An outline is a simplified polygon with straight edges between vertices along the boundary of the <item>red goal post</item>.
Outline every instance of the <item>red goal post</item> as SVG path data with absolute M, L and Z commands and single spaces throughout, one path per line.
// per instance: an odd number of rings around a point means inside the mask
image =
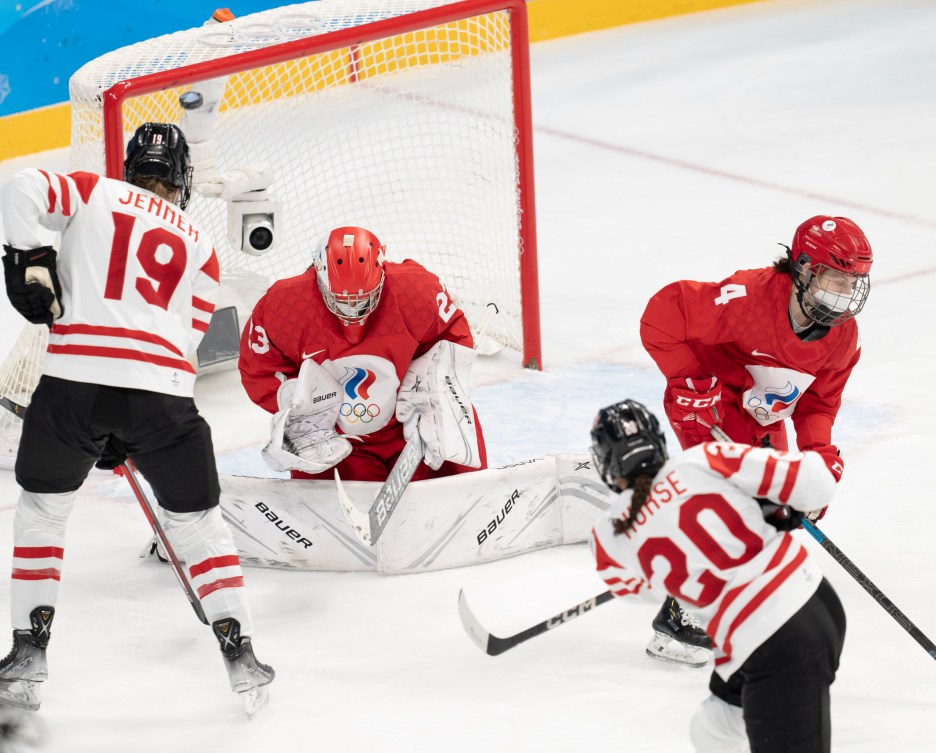
M 359 224 L 373 230 L 388 246 L 389 259 L 415 258 L 441 277 L 472 323 L 479 321 L 487 303 L 496 302 L 500 313 L 488 333 L 495 341 L 521 351 L 523 366 L 541 369 L 527 14 L 524 0 L 381 0 L 322 0 L 253 14 L 224 24 L 162 37 L 114 52 L 82 68 L 71 81 L 73 115 L 72 168 L 95 169 L 93 152 L 104 153 L 104 172 L 120 178 L 126 139 L 145 120 L 181 121 L 178 96 L 206 81 L 226 81 L 214 136 L 220 171 L 257 158 L 273 167 L 273 191 L 284 207 L 277 223 L 275 248 L 263 256 L 248 256 L 227 242 L 228 214 L 221 200 L 194 196 L 188 210 L 217 243 L 223 274 L 243 289 L 243 276 L 257 275 L 263 283 L 304 271 L 317 238 L 332 225 Z M 83 100 L 91 101 L 91 122 L 77 109 Z M 108 81 L 128 70 L 145 72 L 113 83 Z M 87 68 L 91 87 L 80 82 Z

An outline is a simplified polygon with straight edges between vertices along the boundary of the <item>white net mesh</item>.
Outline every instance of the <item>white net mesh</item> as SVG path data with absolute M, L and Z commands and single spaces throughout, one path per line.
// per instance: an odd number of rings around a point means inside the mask
M 372 230 L 388 247 L 389 259 L 414 258 L 441 276 L 472 322 L 490 301 L 501 311 L 489 333 L 499 342 L 522 350 L 519 186 L 509 11 L 499 11 L 326 52 L 256 67 L 227 77 L 213 135 L 220 173 L 255 161 L 269 164 L 274 170 L 273 192 L 283 205 L 275 217 L 276 247 L 260 258 L 243 254 L 229 241 L 227 202 L 195 194 L 187 210 L 217 244 L 223 275 L 256 276 L 260 289 L 275 279 L 300 273 L 309 265 L 314 244 L 328 228 L 357 224 Z M 231 55 L 446 5 L 442 0 L 318 0 L 158 38 L 110 53 L 84 66 L 70 81 L 73 114 L 71 168 L 104 172 L 101 92 L 120 80 L 184 65 L 201 64 Z M 196 83 L 124 100 L 122 144 L 143 121 L 181 122 L 180 93 L 206 88 Z
M 522 206 L 532 206 L 532 187 L 521 183 L 520 144 L 530 136 L 515 127 L 515 67 L 518 51 L 511 45 L 511 10 L 481 10 L 482 0 L 315 0 L 160 37 L 111 52 L 83 66 L 70 80 L 72 115 L 70 169 L 105 173 L 104 93 L 118 82 L 170 70 L 188 83 L 124 99 L 122 106 L 122 133 L 106 135 L 122 147 L 140 124 L 149 121 L 184 123 L 179 96 L 191 89 L 221 99 L 211 116 L 207 135 L 189 131 L 189 142 L 210 142 L 221 173 L 252 163 L 266 163 L 274 170 L 272 190 L 282 206 L 275 216 L 275 247 L 263 256 L 247 256 L 229 240 L 228 202 L 194 193 L 187 210 L 215 242 L 222 268 L 222 305 L 237 305 L 242 325 L 256 300 L 273 280 L 300 273 L 309 265 L 316 240 L 326 231 L 340 225 L 360 225 L 373 231 L 387 246 L 390 260 L 415 259 L 440 276 L 472 323 L 479 322 L 488 303 L 496 302 L 499 312 L 487 334 L 499 344 L 524 349 L 521 289 L 528 301 L 535 301 L 535 269 L 521 272 L 521 251 L 536 259 L 531 239 L 524 245 Z M 40 373 L 46 342 L 45 328 L 28 326 L 0 370 L 0 394 L 27 405 Z M 469 17 L 402 32 L 400 24 L 411 24 L 415 12 L 437 8 Z M 343 48 L 283 57 L 281 44 L 333 43 L 329 33 L 349 34 Z M 1 415 L 0 438 L 13 453 L 19 436 L 19 418 Z M 392 27 L 371 40 L 369 30 L 353 31 L 357 26 L 390 19 Z M 229 59 L 241 52 L 253 56 L 249 71 Z
M 44 325 L 34 325 L 26 323 L 10 352 L 0 367 L 0 395 L 20 405 L 28 405 L 42 370 L 44 356 L 48 340 L 48 328 Z M 0 466 L 9 465 L 9 458 L 15 456 L 19 440 L 22 421 L 20 417 L 5 409 L 0 409 Z

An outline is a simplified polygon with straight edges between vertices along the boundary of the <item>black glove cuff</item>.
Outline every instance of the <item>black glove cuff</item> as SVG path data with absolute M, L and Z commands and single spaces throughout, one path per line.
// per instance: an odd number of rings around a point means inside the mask
M 4 266 L 25 270 L 29 266 L 40 266 L 52 270 L 56 269 L 56 261 L 57 253 L 52 246 L 43 246 L 31 249 L 21 249 L 4 244 Z

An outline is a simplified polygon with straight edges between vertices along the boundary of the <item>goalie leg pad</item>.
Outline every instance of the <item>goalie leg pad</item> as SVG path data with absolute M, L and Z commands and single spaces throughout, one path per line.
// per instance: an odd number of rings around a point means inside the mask
M 332 376 L 314 360 L 308 359 L 302 365 L 297 379 L 284 382 L 278 393 L 279 410 L 272 418 L 271 440 L 260 453 L 271 468 L 278 471 L 297 470 L 312 474 L 323 472 L 334 466 L 350 454 L 352 448 L 350 442 L 335 430 L 341 403 L 341 388 Z
M 448 341 L 440 341 L 424 355 L 413 360 L 402 381 L 397 401 L 396 417 L 404 426 L 404 436 L 408 441 L 417 430 L 425 443 L 425 462 L 435 471 L 446 461 L 474 468 L 481 467 L 477 425 L 469 391 L 470 372 L 477 356 L 476 351 Z

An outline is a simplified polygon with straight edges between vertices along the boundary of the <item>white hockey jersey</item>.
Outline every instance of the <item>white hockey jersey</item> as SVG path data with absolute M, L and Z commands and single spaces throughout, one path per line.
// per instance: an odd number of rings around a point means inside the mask
M 84 172 L 60 174 L 29 168 L 13 176 L 4 189 L 1 203 L 7 244 L 19 248 L 34 248 L 48 243 L 44 229 L 62 232 L 57 264 L 62 290 L 63 315 L 51 327 L 44 373 L 69 380 L 133 388 L 192 397 L 195 377 L 196 349 L 210 322 L 219 283 L 219 263 L 212 243 L 178 206 L 133 185 Z
M 691 448 L 667 463 L 655 477 L 651 494 L 630 531 L 615 535 L 613 519 L 626 519 L 630 506 L 630 492 L 624 492 L 593 530 L 593 547 L 598 571 L 616 596 L 646 594 L 648 588 L 661 600 L 668 593 L 698 619 L 715 644 L 715 669 L 726 681 L 758 647 L 802 607 L 819 586 L 822 575 L 804 547 L 790 532 L 780 532 L 766 522 L 756 496 L 806 512 L 822 509 L 831 500 L 837 483 L 820 456 L 814 452 L 785 452 L 736 444 L 711 442 Z

